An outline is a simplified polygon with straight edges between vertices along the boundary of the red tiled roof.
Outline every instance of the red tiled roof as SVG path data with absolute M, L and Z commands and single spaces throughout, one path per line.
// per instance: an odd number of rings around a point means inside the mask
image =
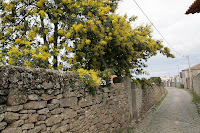
M 198 64 L 189 68 L 192 70 L 200 70 L 200 64 Z M 184 71 L 188 71 L 190 69 L 188 68 L 186 69 L 182 70 Z
M 189 8 L 186 12 L 185 14 L 189 14 L 192 13 L 192 14 L 196 13 L 200 13 L 200 0 L 195 0 L 194 2 Z

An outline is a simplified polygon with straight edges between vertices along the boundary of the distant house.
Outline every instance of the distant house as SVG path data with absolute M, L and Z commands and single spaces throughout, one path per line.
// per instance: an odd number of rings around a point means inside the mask
M 195 0 L 194 2 L 189 8 L 186 12 L 185 14 L 189 14 L 192 13 L 192 14 L 196 13 L 200 13 L 200 0 Z
M 182 81 L 184 85 L 184 88 L 187 88 L 188 90 L 189 86 L 189 68 L 182 70 Z M 200 64 L 197 64 L 197 65 L 190 67 L 191 71 L 191 76 L 192 78 L 196 76 L 200 73 Z

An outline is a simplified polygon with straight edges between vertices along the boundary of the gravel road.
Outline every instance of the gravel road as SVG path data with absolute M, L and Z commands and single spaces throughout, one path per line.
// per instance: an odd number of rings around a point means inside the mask
M 171 87 L 165 88 L 169 91 L 167 96 L 161 105 L 156 112 L 152 113 L 151 113 L 143 120 L 142 121 L 135 130 L 134 133 L 200 133 L 200 117 L 197 112 L 197 110 L 195 106 L 192 102 L 192 96 L 186 91 L 182 89 L 172 88 L 173 87 Z

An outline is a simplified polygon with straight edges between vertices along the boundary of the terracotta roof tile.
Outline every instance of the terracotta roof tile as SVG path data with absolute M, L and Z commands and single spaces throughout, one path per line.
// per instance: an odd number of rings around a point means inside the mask
M 191 67 L 190 68 L 192 70 L 200 70 L 200 64 L 196 64 L 198 65 L 195 65 Z M 188 68 L 186 69 L 182 70 L 185 71 L 189 70 L 190 69 Z
M 196 13 L 200 13 L 200 0 L 195 0 L 194 2 L 189 8 L 186 12 L 185 14 L 189 14 L 192 13 L 192 14 Z

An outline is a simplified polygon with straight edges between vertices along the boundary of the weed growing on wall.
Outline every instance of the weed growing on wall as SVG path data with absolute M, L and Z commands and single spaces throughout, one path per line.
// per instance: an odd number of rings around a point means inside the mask
M 162 82 L 160 77 L 151 77 L 150 79 L 146 79 L 144 78 L 140 79 L 138 78 L 131 81 L 135 83 L 138 85 L 140 84 L 143 89 L 146 88 L 147 85 L 156 84 L 157 86 L 161 86 L 162 84 Z
M 163 85 L 162 84 L 161 78 L 159 77 L 151 77 L 148 81 L 150 82 L 148 83 L 153 83 L 159 86 Z

